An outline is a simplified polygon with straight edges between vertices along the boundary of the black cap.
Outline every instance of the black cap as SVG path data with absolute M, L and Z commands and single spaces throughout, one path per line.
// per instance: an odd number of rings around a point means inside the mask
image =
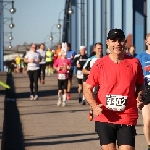
M 125 37 L 124 32 L 120 29 L 113 29 L 109 31 L 107 39 L 110 39 L 111 40 L 115 38 L 116 37 L 122 37 L 120 38 L 125 39 Z

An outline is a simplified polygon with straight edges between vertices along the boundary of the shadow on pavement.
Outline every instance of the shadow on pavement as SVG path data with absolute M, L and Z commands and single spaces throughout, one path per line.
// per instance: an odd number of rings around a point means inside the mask
M 19 113 L 15 99 L 16 98 L 15 95 L 13 79 L 12 74 L 8 74 L 7 80 L 7 84 L 9 84 L 11 88 L 6 90 L 6 98 L 4 104 L 4 116 L 3 131 L 1 147 L 1 150 L 24 150 L 24 146 L 22 130 L 22 126 L 20 121 L 20 117 Z
M 56 95 L 57 97 L 57 94 L 58 90 L 56 89 L 52 89 L 54 90 L 40 90 L 38 93 L 39 97 L 44 97 Z M 29 98 L 30 93 L 28 92 L 25 92 L 21 93 L 16 93 L 16 98 Z M 71 91 L 71 95 L 73 93 L 77 93 L 77 88 L 72 88 Z
M 77 110 L 68 110 L 56 111 L 42 112 L 43 113 L 39 112 L 40 113 L 36 112 L 38 113 L 32 113 L 20 114 L 23 115 L 30 115 L 33 114 L 31 115 L 36 114 L 41 114 L 54 113 L 64 113 L 68 112 L 73 113 L 82 111 L 86 111 L 86 112 L 90 109 L 86 109 L 82 110 L 84 109 L 80 110 L 79 109 Z
M 25 142 L 25 147 L 33 146 L 37 146 L 38 144 L 38 146 L 47 145 L 57 145 L 61 144 L 74 143 L 84 142 L 89 141 L 98 140 L 98 136 L 97 138 L 89 138 L 89 135 L 96 135 L 96 133 L 88 133 L 86 134 L 78 134 L 62 135 L 58 135 L 47 137 L 42 137 L 31 139 L 26 139 Z M 54 141 L 50 142 L 45 142 L 45 140 L 49 140 L 50 139 L 54 140 L 56 139 L 60 139 L 62 138 L 67 138 L 65 141 L 65 139 L 61 140 Z M 78 140 L 68 140 L 68 138 L 70 138 L 72 137 L 78 137 Z M 88 138 L 79 138 L 82 136 L 88 136 Z M 35 140 L 44 140 L 43 142 L 41 141 L 39 142 L 35 142 Z

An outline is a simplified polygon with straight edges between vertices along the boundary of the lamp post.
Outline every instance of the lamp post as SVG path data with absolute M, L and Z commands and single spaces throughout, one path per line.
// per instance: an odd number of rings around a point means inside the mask
M 54 27 L 57 27 L 58 24 L 54 24 L 51 28 L 50 37 L 51 45 L 51 49 L 53 45 L 53 32 L 52 32 Z
M 12 6 L 9 11 L 10 11 L 11 15 L 12 14 L 16 12 L 16 9 L 14 7 L 14 1 L 2 1 L 4 0 L 0 1 L 0 71 L 3 71 L 4 69 L 4 17 L 3 8 L 8 4 L 12 4 Z M 13 27 L 14 27 L 13 24 L 10 24 L 10 28 Z
M 9 9 L 10 13 L 13 14 L 17 11 L 16 10 L 14 7 L 14 1 L 0 1 L 0 3 L 6 3 L 1 7 L 0 11 L 0 15 L 2 12 L 4 7 L 9 4 L 12 4 L 12 8 Z
M 12 48 L 11 41 L 8 41 L 10 42 L 4 42 L 4 46 L 5 45 L 8 43 L 9 45 L 6 47 L 10 49 Z
M 59 43 L 61 43 L 61 30 L 62 24 L 61 26 L 60 21 L 63 21 L 63 19 L 60 19 L 60 17 L 61 13 L 65 10 L 63 9 L 59 14 L 58 18 L 58 22 L 57 27 L 59 30 Z

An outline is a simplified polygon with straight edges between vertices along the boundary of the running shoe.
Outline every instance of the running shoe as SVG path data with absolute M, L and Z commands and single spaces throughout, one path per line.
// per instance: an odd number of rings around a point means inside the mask
M 60 106 L 61 106 L 62 103 L 61 100 L 58 100 L 57 105 Z
M 82 101 L 82 98 L 80 96 L 79 98 L 79 103 L 83 102 Z
M 70 93 L 67 93 L 67 100 L 70 100 L 71 98 L 71 97 Z
M 63 108 L 64 107 L 66 106 L 66 102 L 64 100 L 62 103 Z
M 42 84 L 45 84 L 45 80 L 44 81 L 43 79 Z
M 93 110 L 90 110 L 90 111 L 88 115 L 88 120 L 91 121 L 93 120 Z
M 86 105 L 86 101 L 84 100 L 82 100 L 82 105 Z
M 38 95 L 35 95 L 34 100 L 37 100 L 38 99 Z
M 30 95 L 30 100 L 34 100 L 34 96 L 32 95 Z

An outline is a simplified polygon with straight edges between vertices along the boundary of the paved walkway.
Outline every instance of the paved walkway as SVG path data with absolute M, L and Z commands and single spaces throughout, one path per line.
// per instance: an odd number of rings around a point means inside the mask
M 75 76 L 73 80 L 72 96 L 72 100 L 68 101 L 66 107 L 57 106 L 57 83 L 56 74 L 46 78 L 46 85 L 39 85 L 39 100 L 35 101 L 29 101 L 29 84 L 28 79 L 26 74 L 14 74 L 14 81 L 15 89 L 17 100 L 17 106 L 20 114 L 20 118 L 22 125 L 22 130 L 24 138 L 24 145 L 26 150 L 100 150 L 99 142 L 97 136 L 94 131 L 94 122 L 89 122 L 87 118 L 89 107 L 89 105 L 82 106 L 78 103 L 77 84 Z M 137 128 L 136 126 L 138 135 L 136 137 L 136 150 L 143 150 L 147 148 L 145 140 L 142 129 L 142 123 L 141 112 L 139 112 L 139 118 Z

